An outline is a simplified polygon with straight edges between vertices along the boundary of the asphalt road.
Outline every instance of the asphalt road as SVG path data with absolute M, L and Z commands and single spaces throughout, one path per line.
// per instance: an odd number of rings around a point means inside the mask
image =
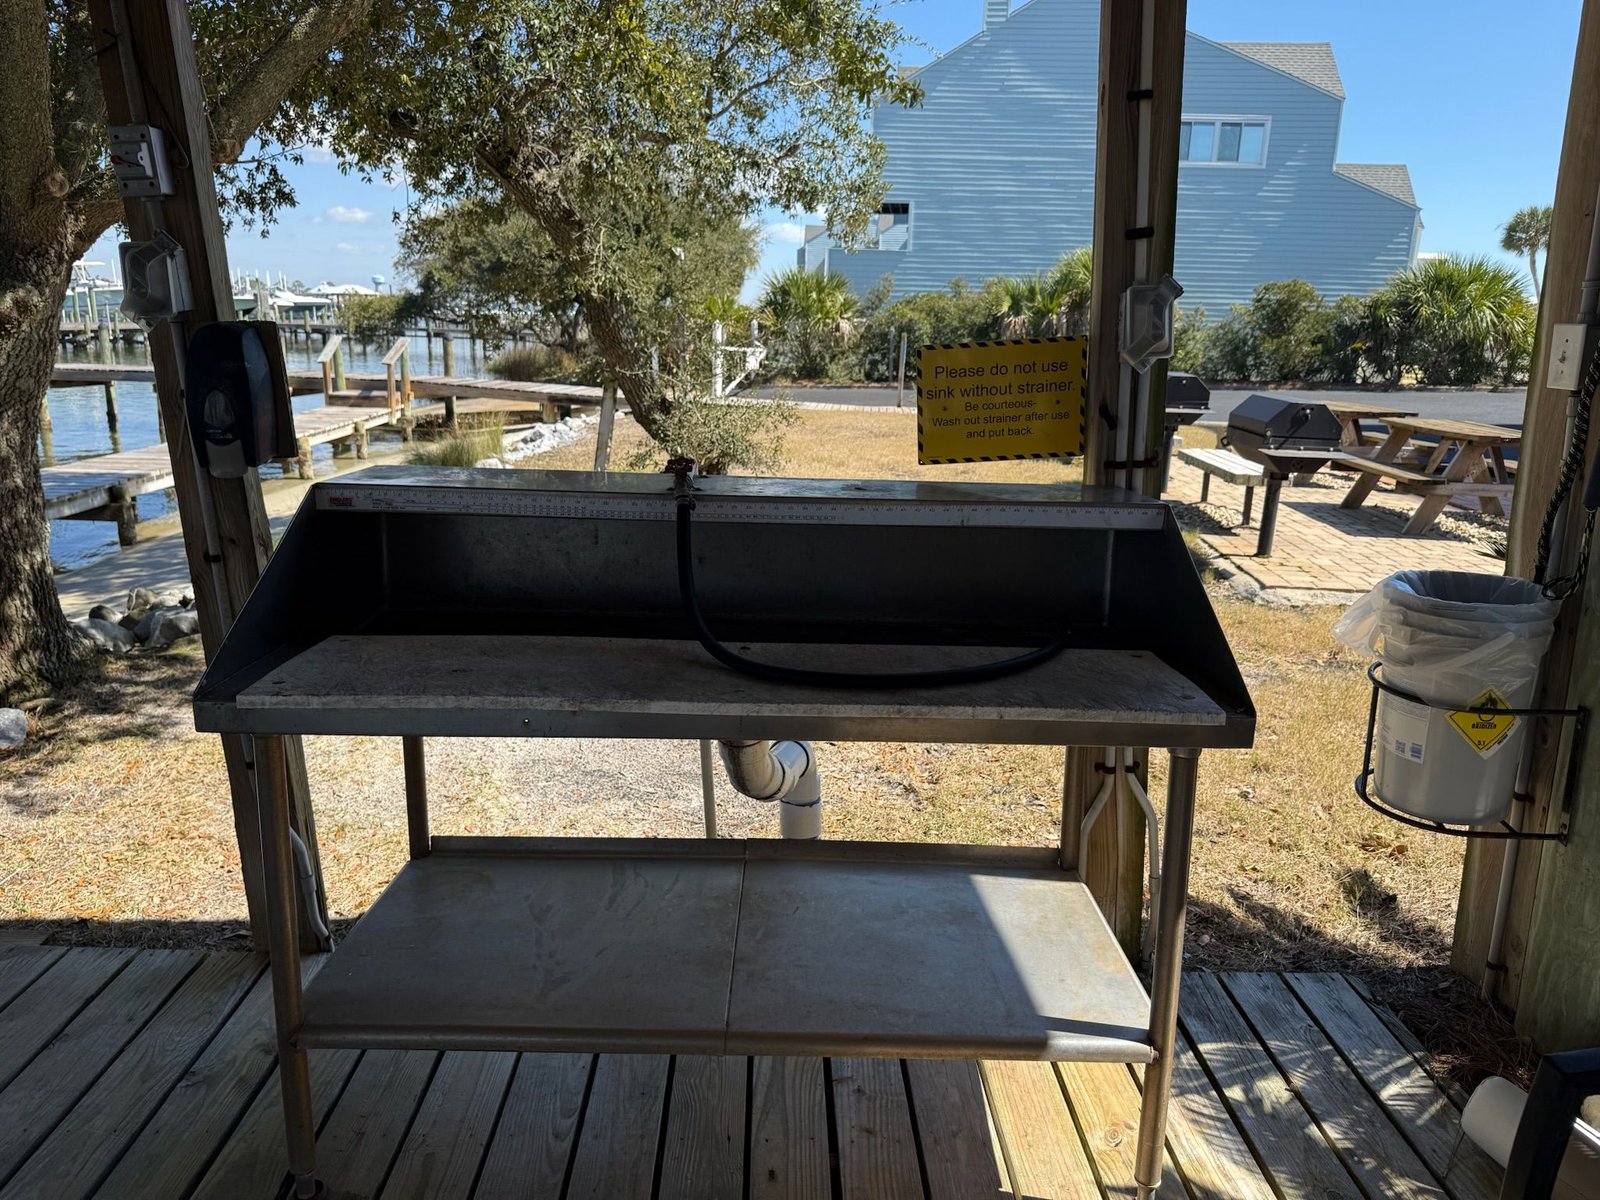
M 1449 418 L 1493 424 L 1521 426 L 1526 395 L 1520 391 L 1451 390 L 1398 390 L 1392 393 L 1322 389 L 1297 391 L 1263 388 L 1257 390 L 1276 395 L 1302 397 L 1311 400 L 1342 400 L 1374 403 L 1433 418 Z M 894 406 L 897 392 L 893 387 L 817 387 L 779 388 L 767 387 L 752 389 L 747 395 L 767 398 L 782 390 L 798 401 L 867 406 Z M 1213 390 L 1207 420 L 1224 420 L 1233 407 L 1253 392 L 1249 390 Z M 906 405 L 915 405 L 914 388 L 907 387 Z

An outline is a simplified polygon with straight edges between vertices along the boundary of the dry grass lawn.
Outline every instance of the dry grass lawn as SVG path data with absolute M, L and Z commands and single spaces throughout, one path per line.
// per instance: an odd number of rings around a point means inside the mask
M 1460 842 L 1414 833 L 1368 812 L 1353 795 L 1368 693 L 1361 660 L 1331 640 L 1335 609 L 1269 609 L 1213 587 L 1214 602 L 1260 713 L 1256 746 L 1202 758 L 1189 961 L 1200 967 L 1344 970 L 1362 973 L 1437 1048 L 1465 1067 L 1494 1050 L 1503 1031 L 1487 1023 L 1446 968 L 1461 860 Z M 35 735 L 21 751 L 0 758 L 0 921 L 13 926 L 48 925 L 58 939 L 218 942 L 243 935 L 244 902 L 218 742 L 193 733 L 186 704 L 202 662 L 191 648 L 109 663 L 103 677 L 35 714 Z M 434 741 L 428 744 L 437 832 L 694 835 L 699 829 L 698 769 L 693 743 Z M 1061 758 L 1059 749 L 952 745 L 840 743 L 823 745 L 827 837 L 1048 844 L 1057 838 Z M 356 738 L 306 741 L 331 907 L 346 919 L 359 915 L 405 859 L 400 750 L 394 741 Z M 790 475 L 1069 481 L 1078 469 L 1047 462 L 917 469 L 914 419 L 902 413 L 805 411 L 788 439 Z M 723 832 L 773 835 L 777 814 L 721 786 Z M 527 465 L 572 468 L 593 466 L 593 436 Z M 617 430 L 616 461 L 623 461 L 642 437 L 630 421 Z M 1161 786 L 1165 764 L 1157 757 L 1152 777 Z

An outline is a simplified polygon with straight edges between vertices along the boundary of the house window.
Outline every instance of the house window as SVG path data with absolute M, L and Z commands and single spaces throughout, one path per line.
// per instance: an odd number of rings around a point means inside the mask
M 869 228 L 867 243 L 869 248 L 890 251 L 904 251 L 910 249 L 911 207 L 908 202 L 889 202 L 881 205 Z
M 1180 129 L 1179 159 L 1183 163 L 1239 167 L 1259 167 L 1265 163 L 1267 138 L 1270 122 L 1265 118 L 1210 117 L 1196 116 L 1183 118 Z

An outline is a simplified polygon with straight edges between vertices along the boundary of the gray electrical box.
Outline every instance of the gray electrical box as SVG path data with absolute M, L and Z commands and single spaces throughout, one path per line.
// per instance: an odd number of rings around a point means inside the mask
M 186 259 L 182 246 L 164 230 L 148 241 L 120 243 L 119 252 L 124 282 L 124 293 L 120 309 L 126 316 L 148 328 L 191 308 L 192 302 L 188 284 Z
M 117 182 L 122 197 L 158 197 L 172 194 L 173 189 L 162 131 L 149 125 L 112 126 L 109 130 L 109 157 Z

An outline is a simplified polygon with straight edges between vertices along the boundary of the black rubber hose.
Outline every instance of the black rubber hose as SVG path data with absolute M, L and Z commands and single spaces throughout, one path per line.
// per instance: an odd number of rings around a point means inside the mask
M 935 670 L 876 673 L 830 672 L 783 666 L 746 658 L 723 644 L 710 630 L 699 604 L 694 575 L 691 531 L 693 500 L 681 497 L 677 513 L 677 567 L 682 604 L 702 646 L 716 660 L 733 669 L 752 676 L 781 683 L 808 686 L 844 688 L 929 687 L 978 682 L 1006 676 L 1041 664 L 1059 655 L 1068 645 L 1069 635 L 1066 631 L 1047 645 L 1004 660 Z

